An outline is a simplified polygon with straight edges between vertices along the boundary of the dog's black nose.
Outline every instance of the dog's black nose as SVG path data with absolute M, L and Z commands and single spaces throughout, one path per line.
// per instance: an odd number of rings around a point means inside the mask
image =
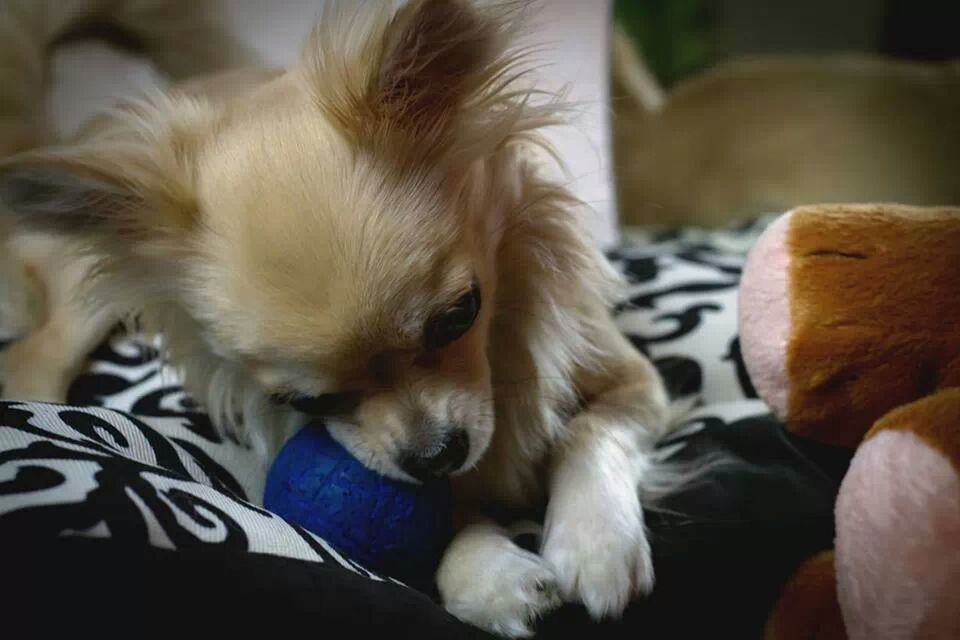
M 446 476 L 462 467 L 468 456 L 469 450 L 469 437 L 466 431 L 459 429 L 448 431 L 443 438 L 432 447 L 409 454 L 401 459 L 400 465 L 404 471 L 414 478 L 423 482 Z

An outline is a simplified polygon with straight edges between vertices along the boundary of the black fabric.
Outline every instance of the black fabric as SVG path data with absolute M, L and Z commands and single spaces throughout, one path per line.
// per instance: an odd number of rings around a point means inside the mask
M 198 630 L 216 629 L 218 639 L 229 633 L 249 638 L 255 628 L 269 629 L 264 637 L 278 636 L 441 639 L 490 637 L 450 616 L 420 593 L 390 582 L 377 582 L 321 564 L 252 553 L 195 552 L 173 551 L 149 547 L 128 548 L 110 541 L 70 537 L 32 545 L 29 540 L 0 536 L 4 593 L 0 628 L 18 629 L 29 638 L 63 637 L 136 638 L 146 636 L 199 637 Z

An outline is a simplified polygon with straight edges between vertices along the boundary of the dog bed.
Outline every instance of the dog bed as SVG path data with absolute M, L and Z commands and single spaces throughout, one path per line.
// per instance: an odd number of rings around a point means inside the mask
M 117 333 L 92 354 L 88 370 L 73 383 L 67 406 L 14 401 L 0 404 L 0 565 L 5 589 L 0 623 L 9 629 L 21 624 L 36 635 L 55 627 L 82 633 L 141 635 L 167 628 L 189 631 L 212 625 L 221 632 L 265 621 L 275 630 L 379 637 L 464 638 L 482 635 L 449 616 L 431 599 L 385 576 L 374 575 L 318 538 L 259 507 L 265 474 L 248 449 L 216 433 L 147 340 Z M 832 501 L 847 461 L 844 453 L 799 442 L 784 433 L 757 399 L 740 358 L 736 322 L 737 285 L 745 253 L 766 222 L 762 220 L 724 231 L 677 230 L 630 232 L 610 258 L 630 279 L 629 298 L 615 310 L 624 333 L 660 368 L 678 405 L 687 407 L 681 430 L 660 448 L 662 454 L 683 461 L 718 452 L 732 461 L 649 514 L 658 579 L 654 595 L 633 605 L 622 620 L 594 624 L 578 606 L 568 606 L 540 622 L 538 637 L 611 637 L 686 638 L 708 631 L 712 637 L 759 638 L 767 614 L 786 578 L 802 558 L 832 544 Z

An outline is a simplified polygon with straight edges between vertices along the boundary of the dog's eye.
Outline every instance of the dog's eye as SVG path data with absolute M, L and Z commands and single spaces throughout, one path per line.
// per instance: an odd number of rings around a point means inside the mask
M 300 412 L 310 415 L 332 417 L 345 416 L 351 413 L 356 407 L 358 400 L 357 394 L 351 393 L 332 393 L 314 396 L 295 394 L 276 395 L 271 398 L 274 402 L 288 405 Z
M 473 325 L 478 315 L 481 301 L 479 289 L 475 284 L 468 293 L 463 296 L 452 306 L 440 314 L 435 316 L 428 321 L 424 331 L 424 337 L 425 345 L 430 349 L 437 349 L 452 343 L 464 335 Z

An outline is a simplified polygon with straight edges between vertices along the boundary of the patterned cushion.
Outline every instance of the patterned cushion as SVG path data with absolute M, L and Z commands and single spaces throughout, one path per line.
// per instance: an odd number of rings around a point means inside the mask
M 216 434 L 205 415 L 178 386 L 175 374 L 159 362 L 156 350 L 145 339 L 116 334 L 93 354 L 88 371 L 77 379 L 70 390 L 68 406 L 20 402 L 0 403 L 0 533 L 30 540 L 36 549 L 40 540 L 109 541 L 111 548 L 225 552 L 284 558 L 331 568 L 390 590 L 401 588 L 388 579 L 373 575 L 313 535 L 260 508 L 265 472 L 249 450 Z M 674 396 L 691 407 L 679 436 L 672 440 L 667 452 L 675 455 L 695 433 L 764 418 L 767 409 L 756 398 L 740 357 L 736 323 L 737 284 L 745 253 L 766 222 L 762 221 L 723 231 L 628 231 L 624 244 L 609 257 L 630 279 L 629 298 L 616 311 L 622 331 L 660 368 Z M 438 629 L 450 623 L 437 608 Z

